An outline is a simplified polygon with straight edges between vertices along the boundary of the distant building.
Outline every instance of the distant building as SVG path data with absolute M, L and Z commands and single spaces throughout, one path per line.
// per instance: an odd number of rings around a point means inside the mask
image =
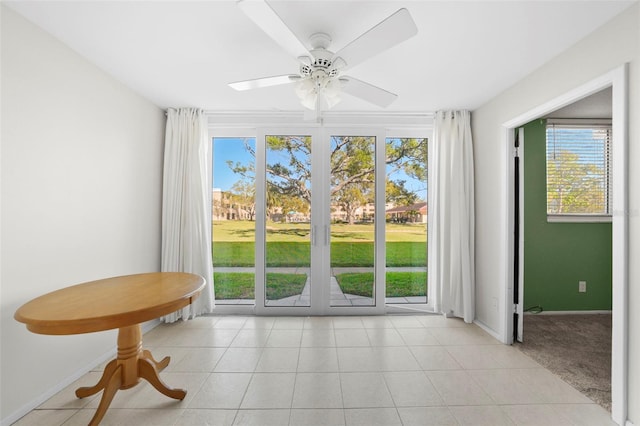
M 212 192 L 212 220 L 216 221 L 231 220 L 252 220 L 253 218 L 251 213 L 254 206 L 247 206 L 239 204 L 235 201 L 232 193 L 224 191 L 218 188 L 214 188 Z
M 215 187 L 212 192 L 212 219 L 216 221 L 237 220 L 254 220 L 253 213 L 255 205 L 241 205 L 231 192 L 224 191 Z M 385 212 L 388 219 L 393 222 L 404 223 L 427 223 L 427 202 L 421 202 L 406 206 L 396 206 L 387 203 Z M 269 214 L 269 220 L 276 222 L 309 222 L 311 217 L 307 214 L 295 211 L 284 212 L 281 208 L 274 208 Z M 373 221 L 375 217 L 375 204 L 368 204 L 357 208 L 354 212 L 354 219 L 358 222 Z M 331 221 L 347 222 L 347 213 L 340 205 L 331 205 Z
M 407 223 L 405 222 L 416 223 L 427 223 L 427 202 L 421 202 L 405 206 L 396 206 L 387 210 L 386 211 L 387 216 L 392 222 Z

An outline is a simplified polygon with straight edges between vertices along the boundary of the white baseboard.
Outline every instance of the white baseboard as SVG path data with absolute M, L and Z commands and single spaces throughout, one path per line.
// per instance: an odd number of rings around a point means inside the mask
M 601 314 L 612 314 L 612 310 L 587 310 L 581 311 L 575 310 L 577 311 L 543 311 L 538 313 L 532 312 L 524 312 L 525 315 L 578 315 Z
M 498 333 L 494 330 L 492 329 L 482 322 L 477 320 L 475 320 L 472 322 L 478 326 L 497 340 L 502 343 L 504 343 L 502 339 Z
M 627 420 L 625 424 L 625 426 L 635 426 L 634 423 L 630 422 L 632 421 Z
M 21 418 L 45 402 L 59 392 L 99 365 L 108 361 L 116 356 L 116 347 L 108 351 L 94 360 L 84 366 L 65 378 L 57 384 L 29 402 L 25 404 L 17 410 L 0 421 L 0 426 L 8 426 L 16 422 Z M 146 333 L 160 324 L 160 320 L 152 320 L 141 325 L 142 333 Z

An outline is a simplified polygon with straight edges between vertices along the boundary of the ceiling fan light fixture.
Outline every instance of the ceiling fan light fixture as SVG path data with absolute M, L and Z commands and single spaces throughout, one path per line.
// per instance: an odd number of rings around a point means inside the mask
M 324 88 L 321 93 L 326 103 L 328 109 L 330 109 L 341 101 L 341 82 L 337 79 L 330 79 L 326 84 Z
M 296 93 L 302 105 L 307 108 L 312 110 L 319 109 L 330 109 L 341 101 L 342 82 L 336 78 L 332 78 L 324 73 L 317 73 L 309 78 L 305 78 L 299 81 L 296 85 Z M 320 105 L 317 103 L 320 99 Z
M 317 95 L 316 87 L 313 81 L 309 78 L 305 78 L 298 82 L 295 89 L 297 95 L 300 101 L 303 106 L 309 109 L 316 109 Z

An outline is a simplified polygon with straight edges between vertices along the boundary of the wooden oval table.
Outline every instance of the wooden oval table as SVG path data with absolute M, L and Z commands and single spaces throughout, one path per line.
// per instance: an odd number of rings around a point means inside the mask
M 140 324 L 174 312 L 190 304 L 199 296 L 205 285 L 205 280 L 198 275 L 175 272 L 161 272 L 131 275 L 111 278 L 79 284 L 49 293 L 32 300 L 19 308 L 13 317 L 18 321 L 24 323 L 30 331 L 41 334 L 56 335 L 81 334 L 118 328 L 117 349 L 117 358 L 108 363 L 99 382 L 91 387 L 82 387 L 76 390 L 76 396 L 80 398 L 87 397 L 103 390 L 102 398 L 90 425 L 98 425 L 118 390 L 132 388 L 143 378 L 163 394 L 174 399 L 182 400 L 187 395 L 185 390 L 168 388 L 157 374 L 169 364 L 169 356 L 157 362 L 148 350 L 143 350 Z

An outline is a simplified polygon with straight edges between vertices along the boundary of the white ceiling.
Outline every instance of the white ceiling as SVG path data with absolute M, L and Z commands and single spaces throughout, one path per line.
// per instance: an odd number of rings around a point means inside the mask
M 396 112 L 430 112 L 440 109 L 475 109 L 590 33 L 634 2 L 613 0 L 599 1 L 482 1 L 310 1 L 270 1 L 270 5 L 304 43 L 313 32 L 329 33 L 333 40 L 330 50 L 336 51 L 401 7 L 407 7 L 418 27 L 418 35 L 350 69 L 349 75 L 398 94 L 399 98 L 386 110 Z M 241 12 L 233 0 L 212 1 L 101 1 L 31 1 L 3 2 L 160 107 L 195 106 L 211 111 L 302 111 L 291 84 L 238 93 L 227 86 L 228 82 L 297 72 L 298 64 Z M 336 111 L 384 111 L 378 107 L 345 94 Z

